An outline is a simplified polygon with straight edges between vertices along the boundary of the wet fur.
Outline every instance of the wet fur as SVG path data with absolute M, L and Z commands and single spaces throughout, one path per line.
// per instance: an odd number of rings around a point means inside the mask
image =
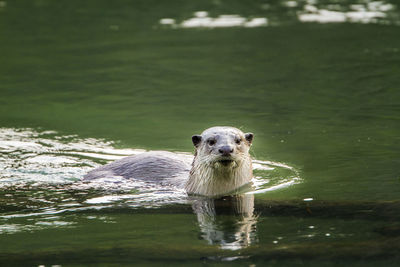
M 163 151 L 148 152 L 124 158 L 95 169 L 88 173 L 83 179 L 87 181 L 98 179 L 117 177 L 127 179 L 138 179 L 146 181 L 164 184 L 171 184 L 180 187 L 184 186 L 188 194 L 193 194 L 207 196 L 220 196 L 229 194 L 246 184 L 252 179 L 252 162 L 248 152 L 252 141 L 246 141 L 245 134 L 233 127 L 214 127 L 204 131 L 197 146 L 194 158 L 190 166 L 191 157 L 174 153 Z M 218 155 L 215 150 L 208 146 L 205 141 L 211 135 L 218 136 L 227 144 L 232 144 L 234 136 L 240 136 L 242 142 L 240 146 L 236 145 L 233 153 L 228 157 Z M 233 161 L 229 164 L 222 164 L 221 159 L 228 159 Z
M 248 152 L 252 141 L 246 141 L 245 135 L 238 129 L 231 127 L 215 127 L 206 130 L 202 135 L 203 140 L 196 148 L 195 156 L 189 176 L 189 180 L 186 184 L 185 189 L 189 194 L 193 194 L 209 196 L 219 196 L 231 193 L 250 182 L 253 176 L 252 171 L 252 163 L 251 158 Z M 233 162 L 227 166 L 226 166 L 220 162 L 221 156 L 213 152 L 213 149 L 210 149 L 205 140 L 211 136 L 217 136 L 220 135 L 233 135 L 228 137 L 228 139 L 234 136 L 240 136 L 241 140 L 241 145 L 235 147 L 234 151 L 229 158 L 233 160 Z
M 190 159 L 192 158 L 165 151 L 153 151 L 127 157 L 113 162 L 95 169 L 86 174 L 84 178 L 86 181 L 105 178 L 121 177 L 125 179 L 135 179 L 164 184 L 170 184 L 182 187 L 187 179 L 188 174 L 190 170 Z

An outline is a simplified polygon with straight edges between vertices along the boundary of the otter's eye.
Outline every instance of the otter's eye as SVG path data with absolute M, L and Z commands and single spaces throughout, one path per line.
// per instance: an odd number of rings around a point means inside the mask
M 241 139 L 237 139 L 236 138 L 235 143 L 239 145 L 241 143 Z
M 209 145 L 211 146 L 215 145 L 216 142 L 215 139 L 209 139 L 208 142 Z

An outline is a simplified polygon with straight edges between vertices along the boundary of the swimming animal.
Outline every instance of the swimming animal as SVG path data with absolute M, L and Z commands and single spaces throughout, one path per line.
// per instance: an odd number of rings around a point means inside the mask
M 95 169 L 89 172 L 83 179 L 87 181 L 102 178 L 110 178 L 117 177 L 127 179 L 136 179 L 164 184 L 172 184 L 180 187 L 184 187 L 188 194 L 201 195 L 211 197 L 229 195 L 250 182 L 253 176 L 252 169 L 252 162 L 249 152 L 253 139 L 253 133 L 244 133 L 237 128 L 225 126 L 218 126 L 207 129 L 200 134 L 192 136 L 192 141 L 195 148 L 195 152 L 194 157 L 188 157 L 175 153 L 163 151 L 153 151 L 127 157 Z

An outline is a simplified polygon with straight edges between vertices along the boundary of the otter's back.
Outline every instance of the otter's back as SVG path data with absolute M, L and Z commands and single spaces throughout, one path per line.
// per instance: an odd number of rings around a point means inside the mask
M 190 164 L 191 158 L 185 155 L 179 155 L 174 153 L 163 151 L 156 151 L 154 152 L 148 152 L 124 158 L 92 170 L 84 178 L 84 180 L 91 180 L 103 178 L 122 177 L 126 179 L 138 179 L 151 182 L 163 182 L 175 184 L 182 184 L 187 177 L 190 170 Z

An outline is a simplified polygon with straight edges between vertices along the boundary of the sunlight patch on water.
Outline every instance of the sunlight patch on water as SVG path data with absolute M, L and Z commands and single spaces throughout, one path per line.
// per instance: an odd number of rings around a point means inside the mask
M 263 15 L 245 17 L 239 13 L 227 14 L 222 14 L 211 16 L 208 11 L 200 11 L 194 12 L 192 16 L 181 20 L 169 17 L 161 18 L 157 24 L 163 28 L 182 29 L 209 28 L 207 29 L 236 27 L 249 28 L 271 26 L 277 26 L 289 23 L 298 23 L 296 22 L 307 23 L 313 22 L 320 23 L 344 23 L 381 24 L 400 25 L 397 6 L 387 1 L 362 1 L 346 2 L 340 3 L 336 1 L 322 1 L 316 0 L 294 1 L 281 1 L 279 9 L 286 9 L 286 13 L 287 17 L 285 19 L 276 13 L 278 9 L 272 4 L 262 4 L 258 13 Z
M 215 18 L 210 17 L 207 11 L 196 11 L 193 17 L 187 19 L 179 23 L 177 23 L 175 19 L 171 18 L 164 18 L 160 19 L 159 23 L 160 25 L 169 26 L 173 28 L 214 28 L 237 27 L 242 27 L 249 28 L 267 26 L 268 24 L 268 19 L 263 17 L 247 18 L 235 14 L 225 15 L 220 15 Z
M 37 230 L 34 226 L 30 225 L 14 224 L 4 224 L 0 225 L 0 234 L 11 234 L 23 231 L 28 231 Z
M 325 8 L 319 7 L 317 5 L 318 2 L 313 0 L 308 0 L 306 5 L 304 5 L 303 10 L 297 12 L 298 19 L 302 22 L 334 23 L 341 23 L 345 22 L 356 23 L 390 23 L 384 20 L 387 16 L 387 12 L 395 9 L 394 5 L 387 3 L 383 1 L 376 1 L 368 2 L 361 4 L 354 4 L 350 5 L 349 10 L 345 11 L 341 10 L 343 8 L 339 5 L 330 5 Z
M 152 208 L 159 207 L 166 204 L 182 204 L 187 203 L 187 196 L 185 191 L 181 188 L 177 188 L 174 190 L 164 190 L 159 187 L 154 187 L 152 191 L 142 192 L 135 194 L 119 194 L 102 196 L 88 199 L 85 203 L 93 205 L 103 204 L 118 203 L 123 203 L 133 208 L 138 207 Z
M 4 224 L 0 225 L 0 234 L 12 234 L 24 231 L 25 232 L 29 232 L 52 228 L 63 228 L 63 229 L 72 227 L 77 224 L 76 222 L 56 221 L 38 221 L 31 224 Z

